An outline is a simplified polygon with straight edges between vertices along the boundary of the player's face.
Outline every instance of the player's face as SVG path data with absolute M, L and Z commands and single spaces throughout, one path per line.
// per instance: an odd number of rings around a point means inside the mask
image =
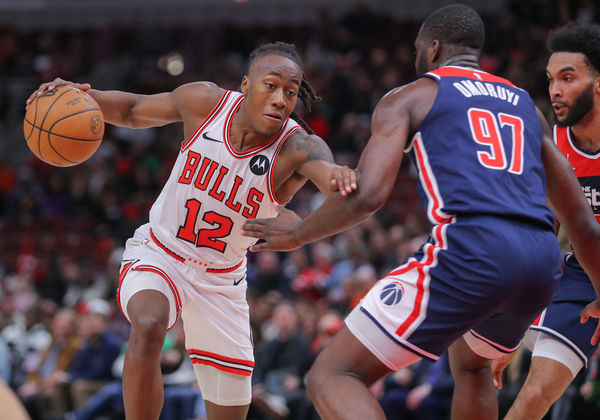
M 278 132 L 284 122 L 296 107 L 299 87 L 302 79 L 302 69 L 291 59 L 277 55 L 265 55 L 255 59 L 251 65 L 248 74 L 242 81 L 242 92 L 246 94 L 245 112 L 248 114 L 252 127 L 259 133 L 266 136 L 272 136 Z
M 549 83 L 549 93 L 558 126 L 574 126 L 594 108 L 594 78 L 592 69 L 586 64 L 585 56 L 581 53 L 567 52 L 556 52 L 550 58 L 547 67 L 546 72 Z

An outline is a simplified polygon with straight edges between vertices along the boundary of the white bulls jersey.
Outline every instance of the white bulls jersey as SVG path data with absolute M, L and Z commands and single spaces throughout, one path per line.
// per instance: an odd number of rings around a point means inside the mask
M 150 223 L 152 240 L 173 257 L 183 261 L 218 267 L 232 267 L 243 262 L 248 247 L 255 243 L 256 239 L 243 236 L 240 228 L 247 219 L 275 217 L 278 213 L 275 206 L 280 203 L 275 196 L 272 171 L 278 154 L 287 138 L 293 133 L 302 129 L 295 121 L 288 119 L 274 137 L 262 145 L 241 153 L 235 150 L 230 139 L 230 129 L 234 115 L 238 112 L 245 96 L 239 92 L 225 91 L 218 103 L 205 120 L 182 146 L 168 181 L 150 211 Z

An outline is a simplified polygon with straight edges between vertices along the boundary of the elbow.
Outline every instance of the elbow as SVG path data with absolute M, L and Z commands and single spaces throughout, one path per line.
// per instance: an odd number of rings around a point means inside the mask
M 368 193 L 358 194 L 356 198 L 356 207 L 359 212 L 365 215 L 369 215 L 374 213 L 378 210 L 384 205 L 386 201 L 386 197 L 381 194 L 366 192 Z

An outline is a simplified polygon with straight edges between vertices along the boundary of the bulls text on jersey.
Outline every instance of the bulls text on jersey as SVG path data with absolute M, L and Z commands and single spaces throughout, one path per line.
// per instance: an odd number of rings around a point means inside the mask
M 209 190 L 209 196 L 222 203 L 226 197 L 225 205 L 236 212 L 241 213 L 245 217 L 249 219 L 255 218 L 258 213 L 261 203 L 264 197 L 264 193 L 253 187 L 249 191 L 243 206 L 241 202 L 236 201 L 236 196 L 240 187 L 244 181 L 242 177 L 235 175 L 235 179 L 231 189 L 227 194 L 224 190 L 219 191 L 221 184 L 230 171 L 228 168 L 216 162 L 193 151 L 189 151 L 186 162 L 179 178 L 178 182 L 182 184 L 189 184 L 193 182 L 194 187 L 202 191 Z

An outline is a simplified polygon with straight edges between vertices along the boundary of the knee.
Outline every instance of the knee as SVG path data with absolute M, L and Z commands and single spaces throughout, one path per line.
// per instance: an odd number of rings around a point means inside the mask
M 167 317 L 160 317 L 153 314 L 143 314 L 132 318 L 130 337 L 128 345 L 134 348 L 138 346 L 143 347 L 144 352 L 151 352 L 155 351 L 160 352 L 163 345 L 166 333 L 168 320 Z
M 548 410 L 550 406 L 554 401 L 548 397 L 548 393 L 544 390 L 542 386 L 537 384 L 526 384 L 522 389 L 518 397 L 521 408 L 527 411 L 531 411 L 536 413 L 542 410 Z

